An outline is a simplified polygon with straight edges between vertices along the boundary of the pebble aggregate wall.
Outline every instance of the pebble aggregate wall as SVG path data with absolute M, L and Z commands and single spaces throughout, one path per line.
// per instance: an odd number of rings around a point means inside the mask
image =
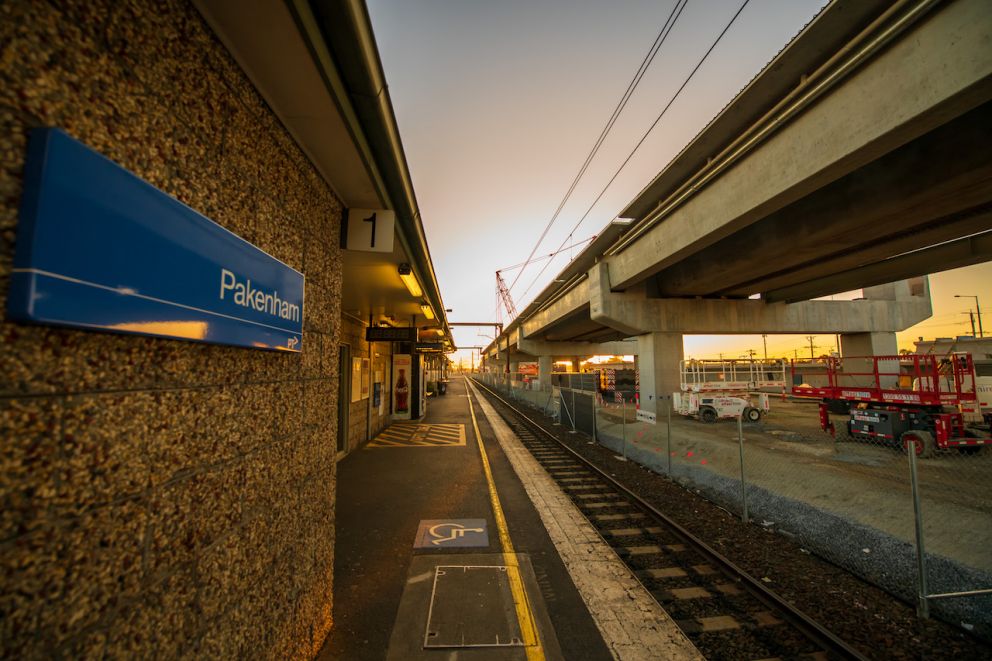
M 16 232 L 27 131 L 34 126 L 56 126 L 306 275 L 304 352 L 291 354 L 0 322 L 0 657 L 259 658 L 312 658 L 330 627 L 334 516 L 337 359 L 341 314 L 340 205 L 191 4 L 180 0 L 6 0 L 0 8 L 0 304 L 5 304 Z

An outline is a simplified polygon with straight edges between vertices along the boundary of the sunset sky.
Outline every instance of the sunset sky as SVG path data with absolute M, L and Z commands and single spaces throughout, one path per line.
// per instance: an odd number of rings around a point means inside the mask
M 641 0 L 368 0 L 369 9 L 441 290 L 451 321 L 494 321 L 496 313 L 495 271 L 525 261 L 673 7 L 675 1 Z M 591 237 L 610 221 L 821 9 L 823 0 L 752 0 L 643 146 L 571 236 L 576 243 Z M 691 0 L 603 146 L 536 254 L 545 255 L 560 247 L 652 121 L 741 4 L 737 0 Z M 967 311 L 974 299 L 955 299 L 952 294 L 973 294 L 981 297 L 987 328 L 992 328 L 992 263 L 932 276 L 934 318 L 900 335 L 900 347 L 911 348 L 913 338 L 970 334 Z M 750 348 L 762 352 L 761 336 L 686 336 L 685 355 L 695 357 L 738 356 Z M 544 261 L 528 267 L 510 293 L 521 310 L 579 250 L 562 252 L 539 277 Z M 789 355 L 809 343 L 801 336 L 769 336 L 769 355 Z M 454 335 L 459 346 L 488 345 L 492 329 L 457 328 Z M 818 336 L 817 354 L 833 349 L 834 336 Z M 508 270 L 503 277 L 512 282 L 518 272 Z

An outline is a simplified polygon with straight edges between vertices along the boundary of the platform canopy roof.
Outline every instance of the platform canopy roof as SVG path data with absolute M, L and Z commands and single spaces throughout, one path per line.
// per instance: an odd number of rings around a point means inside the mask
M 194 0 L 197 7 L 314 166 L 348 209 L 387 209 L 397 214 L 392 252 L 364 252 L 342 249 L 344 270 L 341 313 L 366 323 L 420 327 L 422 339 L 454 346 L 370 22 L 366 7 L 362 0 L 257 0 L 247 3 L 237 0 Z M 398 276 L 401 265 L 409 265 L 423 293 L 414 297 Z M 425 304 L 435 313 L 433 321 L 424 315 Z

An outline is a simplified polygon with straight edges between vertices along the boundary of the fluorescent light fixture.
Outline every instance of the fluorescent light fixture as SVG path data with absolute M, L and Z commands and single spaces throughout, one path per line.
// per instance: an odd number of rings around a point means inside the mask
M 410 265 L 403 263 L 405 264 L 400 264 L 398 270 L 400 278 L 412 296 L 417 298 L 421 297 L 423 293 L 415 275 L 412 272 Z
M 435 319 L 435 315 L 433 310 L 429 303 L 422 303 L 420 307 L 426 319 L 431 320 Z
M 619 218 L 619 217 L 612 220 L 610 224 L 618 226 L 628 226 L 634 223 L 634 218 Z

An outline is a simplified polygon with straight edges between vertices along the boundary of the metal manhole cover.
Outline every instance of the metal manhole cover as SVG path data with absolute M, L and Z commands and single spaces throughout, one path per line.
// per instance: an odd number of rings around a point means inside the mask
M 424 644 L 424 648 L 503 647 L 524 645 L 516 613 L 506 566 L 436 566 Z

